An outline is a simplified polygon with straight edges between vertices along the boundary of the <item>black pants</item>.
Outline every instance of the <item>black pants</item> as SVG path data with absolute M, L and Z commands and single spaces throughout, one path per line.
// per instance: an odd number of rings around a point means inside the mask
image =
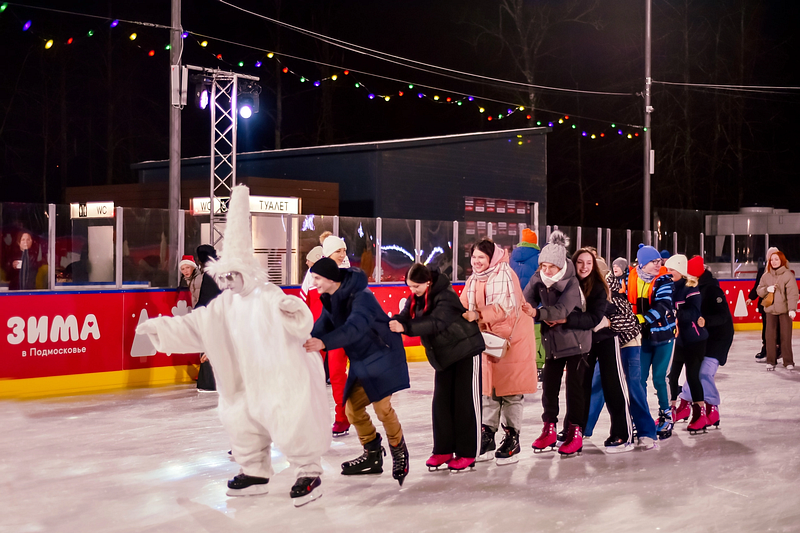
M 542 398 L 543 410 L 542 420 L 546 423 L 557 423 L 559 410 L 559 395 L 562 377 L 566 367 L 566 389 L 567 411 L 566 421 L 571 425 L 581 426 L 585 420 L 584 376 L 587 371 L 587 353 L 561 358 L 547 358 L 544 365 L 542 377 L 542 384 L 543 394 Z
M 610 437 L 613 439 L 620 438 L 626 441 L 630 438 L 631 431 L 630 418 L 628 408 L 627 389 L 619 353 L 619 348 L 616 336 L 593 344 L 590 352 L 587 358 L 588 368 L 584 375 L 583 387 L 584 403 L 583 418 L 580 427 L 585 428 L 590 408 L 593 373 L 595 362 L 599 363 L 599 369 L 603 393 L 611 421 Z
M 681 346 L 676 343 L 670 372 L 668 377 L 669 379 L 671 401 L 676 401 L 681 391 L 678 381 L 682 369 L 685 363 L 686 369 L 686 379 L 689 385 L 693 402 L 700 402 L 704 401 L 704 396 L 702 384 L 700 380 L 700 371 L 703 360 L 705 356 L 707 340 L 701 341 Z
M 481 360 L 482 354 L 467 357 L 452 364 L 443 370 L 435 372 L 432 406 L 433 438 L 433 454 L 450 454 L 455 453 L 458 457 L 473 458 L 477 457 L 479 450 L 481 426 Z
M 200 368 L 198 373 L 197 388 L 203 390 L 215 391 L 216 389 L 215 379 L 211 365 L 209 361 L 206 361 L 200 364 Z

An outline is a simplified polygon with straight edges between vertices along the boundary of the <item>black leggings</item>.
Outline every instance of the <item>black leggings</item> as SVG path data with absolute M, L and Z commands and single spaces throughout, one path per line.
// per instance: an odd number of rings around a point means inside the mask
M 481 423 L 481 354 L 459 360 L 442 370 L 435 372 L 432 406 L 433 446 L 433 454 L 450 454 L 455 453 L 458 457 L 471 458 L 477 457 L 480 445 Z
M 585 419 L 584 408 L 584 376 L 587 371 L 586 353 L 572 356 L 555 359 L 550 357 L 546 359 L 542 375 L 542 382 L 543 394 L 542 398 L 543 410 L 542 420 L 546 423 L 557 423 L 559 410 L 559 395 L 562 377 L 566 366 L 566 392 L 567 414 L 566 419 L 569 424 L 579 426 L 583 429 Z
M 701 341 L 681 346 L 676 343 L 671 367 L 669 375 L 669 380 L 671 401 L 676 401 L 681 391 L 678 381 L 684 363 L 686 367 L 686 378 L 690 388 L 693 402 L 702 402 L 704 398 L 703 388 L 700 379 L 700 369 L 705 356 L 707 340 Z

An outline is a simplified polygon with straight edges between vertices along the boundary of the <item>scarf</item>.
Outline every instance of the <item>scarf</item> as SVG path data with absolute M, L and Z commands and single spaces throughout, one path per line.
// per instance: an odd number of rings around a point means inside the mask
M 552 277 L 547 277 L 544 273 L 540 271 L 540 276 L 543 282 L 547 288 L 549 288 L 556 283 L 562 279 L 566 272 L 567 267 L 566 262 L 564 266 Z
M 657 276 L 658 278 L 658 274 L 652 275 L 646 273 L 642 270 L 641 265 L 637 265 L 636 270 L 637 268 L 637 274 L 640 280 L 641 280 L 645 283 L 651 283 Z
M 507 316 L 513 310 L 517 308 L 513 275 L 508 262 L 508 254 L 500 247 L 495 244 L 495 250 L 489 266 L 485 271 L 478 273 L 473 273 L 466 282 L 466 288 L 468 300 L 469 310 L 475 310 L 477 306 L 476 301 L 476 287 L 478 281 L 485 281 L 485 302 L 487 306 L 496 305 L 500 307 Z

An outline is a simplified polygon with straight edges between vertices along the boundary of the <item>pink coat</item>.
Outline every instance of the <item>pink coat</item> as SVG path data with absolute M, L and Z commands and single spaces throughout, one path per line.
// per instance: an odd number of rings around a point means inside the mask
M 536 345 L 533 319 L 520 311 L 521 315 L 514 332 L 510 347 L 505 356 L 499 359 L 482 354 L 482 368 L 483 394 L 490 397 L 494 391 L 495 396 L 505 396 L 536 393 L 538 385 L 536 361 Z M 476 306 L 482 317 L 480 324 L 481 330 L 488 331 L 507 339 L 511 334 L 517 316 L 513 311 L 507 316 L 498 305 L 487 306 L 485 302 L 485 281 L 477 280 L 476 285 Z M 514 292 L 518 306 L 525 302 L 517 275 L 511 271 L 515 282 Z M 469 306 L 466 288 L 459 297 L 465 308 Z

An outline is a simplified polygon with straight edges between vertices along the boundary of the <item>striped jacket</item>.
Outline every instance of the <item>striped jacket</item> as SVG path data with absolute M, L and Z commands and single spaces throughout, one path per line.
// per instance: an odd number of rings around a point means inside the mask
M 635 314 L 641 316 L 640 320 L 643 326 L 643 339 L 648 340 L 651 344 L 656 345 L 668 342 L 675 338 L 676 328 L 675 308 L 672 295 L 673 291 L 673 281 L 663 268 L 659 276 L 646 286 L 647 294 L 638 295 L 638 276 L 636 267 L 632 267 L 629 272 L 627 292 L 628 299 Z

